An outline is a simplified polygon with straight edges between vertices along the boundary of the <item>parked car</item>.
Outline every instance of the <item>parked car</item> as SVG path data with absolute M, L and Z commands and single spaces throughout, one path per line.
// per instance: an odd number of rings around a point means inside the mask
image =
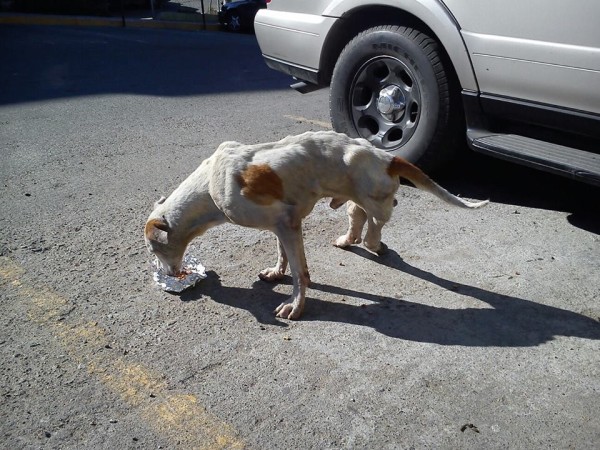
M 256 13 L 261 9 L 266 8 L 266 0 L 240 0 L 238 1 L 224 2 L 218 14 L 218 19 L 221 25 L 231 31 L 250 31 L 253 29 L 253 25 Z
M 303 93 L 330 85 L 330 115 L 334 129 L 352 136 L 366 138 L 376 146 L 427 167 L 439 166 L 450 159 L 465 137 L 473 150 L 600 185 L 600 33 L 598 27 L 600 4 L 597 0 L 526 2 L 518 0 L 490 0 L 483 2 L 466 2 L 462 0 L 271 0 L 256 16 L 254 29 L 267 66 L 297 78 L 296 89 Z

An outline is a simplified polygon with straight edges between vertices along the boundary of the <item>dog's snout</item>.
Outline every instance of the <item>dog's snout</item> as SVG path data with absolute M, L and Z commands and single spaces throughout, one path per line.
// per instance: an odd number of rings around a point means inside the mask
M 160 271 L 170 276 L 174 276 L 180 273 L 180 264 L 173 264 L 160 258 L 158 255 L 154 255 L 156 256 L 156 264 Z

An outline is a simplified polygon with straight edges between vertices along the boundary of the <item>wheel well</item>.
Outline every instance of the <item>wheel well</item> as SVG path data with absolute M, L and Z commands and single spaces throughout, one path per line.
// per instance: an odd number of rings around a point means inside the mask
M 401 9 L 383 6 L 363 6 L 348 12 L 337 22 L 329 33 L 322 52 L 320 63 L 320 84 L 329 85 L 337 59 L 346 45 L 356 36 L 363 31 L 376 26 L 387 25 L 401 25 L 414 28 L 426 34 L 437 41 L 443 54 L 444 66 L 451 69 L 453 79 L 456 73 L 449 57 L 443 46 L 435 34 L 425 23 L 415 16 Z

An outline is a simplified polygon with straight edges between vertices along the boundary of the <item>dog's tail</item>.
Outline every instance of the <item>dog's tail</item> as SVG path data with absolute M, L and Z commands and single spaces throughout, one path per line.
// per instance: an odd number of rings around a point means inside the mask
M 460 207 L 469 208 L 478 208 L 487 204 L 489 200 L 474 202 L 468 201 L 452 194 L 429 178 L 428 176 L 417 167 L 400 157 L 394 157 L 389 166 L 387 171 L 390 176 L 398 176 L 406 179 L 413 183 L 417 188 L 431 193 L 446 202 Z

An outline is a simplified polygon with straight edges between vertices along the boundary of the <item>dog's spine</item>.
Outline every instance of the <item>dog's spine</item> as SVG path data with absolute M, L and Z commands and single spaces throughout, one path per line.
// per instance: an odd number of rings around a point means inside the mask
M 432 180 L 423 172 L 417 167 L 400 157 L 394 157 L 390 163 L 387 170 L 388 174 L 393 177 L 398 176 L 406 179 L 413 183 L 419 189 L 429 192 L 444 201 L 453 205 L 466 208 L 478 208 L 487 204 L 488 200 L 477 202 L 471 202 L 463 199 L 452 194 Z

